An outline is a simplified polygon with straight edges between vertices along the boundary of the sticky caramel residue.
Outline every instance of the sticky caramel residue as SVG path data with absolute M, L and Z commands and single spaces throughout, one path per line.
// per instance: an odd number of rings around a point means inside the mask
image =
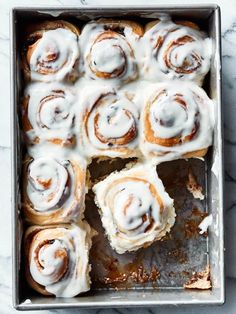
M 117 289 L 115 290 L 123 289 L 127 289 L 131 288 L 134 284 L 143 284 L 152 283 L 153 287 L 157 287 L 157 282 L 160 277 L 160 274 L 156 265 L 152 265 L 151 269 L 147 270 L 141 260 L 141 255 L 137 257 L 130 263 L 124 264 L 119 263 L 118 259 L 108 256 L 103 253 L 99 252 L 97 255 L 92 257 L 96 258 L 102 264 L 105 271 L 104 275 L 100 275 L 100 276 L 96 278 L 97 283 L 99 283 L 101 287 L 107 286 Z

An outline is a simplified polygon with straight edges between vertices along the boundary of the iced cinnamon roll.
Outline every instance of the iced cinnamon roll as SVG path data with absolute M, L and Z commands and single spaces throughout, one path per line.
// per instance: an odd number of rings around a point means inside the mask
M 41 227 L 39 226 L 33 226 L 27 229 L 25 236 L 24 246 L 25 250 L 25 261 L 26 279 L 31 288 L 43 295 L 53 295 L 57 297 L 73 297 L 90 289 L 90 277 L 89 252 L 91 245 L 92 230 L 86 222 L 82 222 L 78 225 L 58 225 Z
M 136 156 L 137 152 L 138 136 L 139 112 L 138 108 L 132 99 L 124 93 L 119 93 L 112 89 L 100 89 L 87 96 L 82 106 L 83 110 L 81 126 L 82 126 L 81 137 L 83 150 L 86 155 L 90 157 L 102 156 L 117 157 L 127 157 Z
M 143 33 L 142 27 L 138 24 L 134 22 L 126 20 L 100 19 L 86 24 L 81 33 L 81 49 L 83 50 L 85 71 L 86 75 L 94 79 L 100 79 L 108 81 L 111 80 L 115 80 L 127 82 L 137 77 L 137 63 L 135 59 L 133 48 L 131 44 L 133 41 L 137 41 Z
M 83 218 L 85 189 L 85 181 L 86 171 L 82 161 L 74 160 L 62 160 L 50 157 L 41 157 L 36 159 L 29 159 L 25 161 L 23 169 L 22 209 L 26 219 L 31 223 L 40 225 L 76 221 Z
M 146 25 L 146 29 L 144 37 L 144 43 L 146 43 L 146 56 L 144 66 L 145 75 L 150 78 L 155 80 L 158 79 L 159 81 L 169 79 L 193 80 L 199 84 L 202 84 L 203 79 L 209 70 L 212 52 L 212 42 L 205 33 L 201 31 L 197 25 L 188 21 L 180 21 L 175 23 L 168 19 L 164 19 L 162 20 L 152 21 Z
M 22 103 L 22 127 L 25 134 L 27 142 L 30 144 L 35 144 L 46 141 L 56 145 L 65 146 L 70 146 L 75 144 L 74 124 L 75 116 L 76 98 L 73 92 L 67 87 L 66 89 L 64 85 L 57 83 L 52 83 L 48 84 L 42 83 L 35 83 L 29 85 L 25 92 L 25 93 Z
M 28 29 L 26 40 L 22 55 L 22 64 L 23 70 L 26 80 L 39 81 L 44 81 L 49 82 L 66 80 L 71 82 L 75 81 L 78 76 L 79 47 L 78 42 L 80 33 L 79 29 L 70 23 L 62 20 L 55 21 L 47 21 L 34 25 Z
M 208 148 L 212 143 L 214 123 L 214 103 L 207 95 L 204 90 L 193 83 L 182 82 L 173 82 L 167 83 L 157 84 L 145 105 L 142 112 L 141 123 L 142 132 L 141 137 L 141 150 L 145 157 L 156 163 L 182 158 L 199 157 L 203 157 L 207 152 Z
M 157 240 L 159 240 L 168 232 L 169 232 L 175 221 L 175 211 L 173 205 L 173 201 L 165 191 L 164 187 L 156 172 L 156 167 L 148 164 L 139 164 L 128 170 L 113 173 L 104 180 L 96 184 L 93 188 L 95 195 L 95 199 L 99 209 L 103 225 L 112 247 L 120 254 L 130 251 L 135 251 L 141 248 L 147 247 Z

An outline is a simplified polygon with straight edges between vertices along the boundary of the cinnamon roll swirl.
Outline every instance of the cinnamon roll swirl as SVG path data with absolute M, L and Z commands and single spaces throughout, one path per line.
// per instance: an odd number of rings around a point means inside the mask
M 161 20 L 153 21 L 147 24 L 144 38 L 147 43 L 147 53 L 144 65 L 145 74 L 152 79 L 159 79 L 160 81 L 164 79 L 176 79 L 193 80 L 200 84 L 202 83 L 203 79 L 209 70 L 212 51 L 212 43 L 205 33 L 199 30 L 199 27 L 194 23 L 187 21 L 174 22 L 165 19 Z
M 83 217 L 85 189 L 85 181 L 86 171 L 82 163 L 75 160 L 61 160 L 49 157 L 41 157 L 39 158 L 26 160 L 23 169 L 23 176 L 22 210 L 27 220 L 31 223 L 40 225 L 76 221 L 82 217 Z
M 204 90 L 193 83 L 176 83 L 168 83 L 158 84 L 143 109 L 141 121 L 142 126 L 141 143 L 141 149 L 146 158 L 152 159 L 156 163 L 182 158 L 199 157 L 203 157 L 207 152 L 208 148 L 212 143 L 212 137 L 214 122 L 214 103 L 208 97 Z
M 87 23 L 81 33 L 81 46 L 84 51 L 84 58 L 85 73 L 90 77 L 94 79 L 102 79 L 108 81 L 114 79 L 126 82 L 135 79 L 137 76 L 137 66 L 131 42 L 139 39 L 139 37 L 143 34 L 143 30 L 141 26 L 135 22 L 123 20 L 103 19 Z
M 78 225 L 60 225 L 40 227 L 41 226 L 33 226 L 27 229 L 24 242 L 25 252 L 25 261 L 26 279 L 31 288 L 44 295 L 54 295 L 57 297 L 73 297 L 90 289 L 90 279 L 89 274 L 90 270 L 89 259 L 89 250 L 91 246 L 91 238 L 93 234 L 89 226 L 86 222 L 82 222 Z
M 24 75 L 27 80 L 52 82 L 50 81 L 61 81 L 65 79 L 71 82 L 75 81 L 78 76 L 78 72 L 79 50 L 78 40 L 80 32 L 78 28 L 65 21 L 59 20 L 57 21 L 47 21 L 34 25 L 29 29 L 22 55 L 22 64 Z
M 121 156 L 125 158 L 126 157 L 135 156 L 138 140 L 139 111 L 136 105 L 130 97 L 122 93 L 118 93 L 111 89 L 103 89 L 93 93 L 90 97 L 88 96 L 82 107 L 84 112 L 82 116 L 82 146 L 83 144 L 85 154 L 90 157 L 102 156 L 117 157 Z
M 46 141 L 57 145 L 66 146 L 72 146 L 75 142 L 74 126 L 75 114 L 75 106 L 76 98 L 73 92 L 68 88 L 66 89 L 62 84 L 54 83 L 49 84 L 41 83 L 34 84 L 30 84 L 26 90 L 25 93 L 22 104 L 22 127 L 25 134 L 27 142 L 30 144 L 35 144 Z
M 175 221 L 175 211 L 173 205 L 173 201 L 165 191 L 163 184 L 157 175 L 155 166 L 144 164 L 139 164 L 128 170 L 124 170 L 118 173 L 113 173 L 104 180 L 96 184 L 93 188 L 104 228 L 110 241 L 111 246 L 120 254 L 129 251 L 134 251 L 147 246 L 151 245 L 154 241 L 159 240 L 168 232 L 169 232 Z

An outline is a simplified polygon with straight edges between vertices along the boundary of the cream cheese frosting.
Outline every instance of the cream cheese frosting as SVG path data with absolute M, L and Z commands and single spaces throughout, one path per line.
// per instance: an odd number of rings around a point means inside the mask
M 69 226 L 51 226 L 39 229 L 29 245 L 29 272 L 36 284 L 43 286 L 46 291 L 58 297 L 72 297 L 89 290 L 90 286 L 90 282 L 89 273 L 90 269 L 89 260 L 89 250 L 91 246 L 91 229 L 87 223 L 83 222 L 78 225 L 73 224 Z M 32 227 L 27 230 L 26 237 L 33 231 L 36 227 Z
M 73 69 L 80 55 L 78 41 L 78 36 L 70 30 L 62 28 L 56 28 L 58 29 L 48 30 L 42 34 L 42 38 L 39 39 L 35 48 L 31 56 L 29 65 L 31 73 L 31 79 L 37 81 L 43 81 L 47 82 L 56 81 L 60 81 L 64 79 Z
M 169 232 L 175 221 L 175 210 L 173 205 L 173 201 L 166 192 L 163 185 L 156 172 L 156 167 L 149 164 L 138 164 L 128 170 L 124 170 L 110 174 L 106 179 L 96 184 L 93 188 L 95 195 L 95 199 L 99 209 L 103 226 L 113 248 L 120 254 L 129 251 L 134 251 L 142 247 L 147 247 L 155 241 L 160 239 L 168 232 Z

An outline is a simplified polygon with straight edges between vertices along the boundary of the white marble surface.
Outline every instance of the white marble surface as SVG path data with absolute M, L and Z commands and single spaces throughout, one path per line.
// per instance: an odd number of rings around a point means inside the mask
M 167 307 L 159 309 L 121 310 L 98 310 L 99 313 L 155 313 L 224 313 L 235 313 L 236 309 L 236 197 L 236 134 L 235 130 L 236 112 L 236 4 L 235 0 L 218 0 L 217 3 L 221 6 L 222 14 L 222 33 L 223 55 L 223 103 L 225 114 L 225 178 L 226 244 L 226 304 L 222 307 L 183 307 L 173 308 Z M 11 219 L 10 156 L 10 71 L 9 40 L 9 9 L 14 6 L 41 5 L 55 5 L 60 6 L 64 5 L 89 4 L 111 4 L 117 1 L 101 0 L 50 0 L 39 0 L 35 1 L 29 0 L 0 0 L 0 93 L 1 97 L 0 130 L 0 206 L 1 210 L 0 229 L 0 310 L 2 314 L 16 312 L 12 309 L 11 300 Z M 196 0 L 194 1 L 186 0 L 176 1 L 164 0 L 160 1 L 142 0 L 120 0 L 116 3 L 125 5 L 130 4 L 171 4 L 176 3 L 181 4 L 200 3 Z M 93 311 L 83 310 L 79 311 L 68 311 L 68 313 L 96 313 Z M 201 0 L 201 3 L 208 3 L 208 0 Z M 59 313 L 63 312 L 55 310 L 50 312 Z M 51 313 L 48 311 L 43 311 L 46 313 Z

